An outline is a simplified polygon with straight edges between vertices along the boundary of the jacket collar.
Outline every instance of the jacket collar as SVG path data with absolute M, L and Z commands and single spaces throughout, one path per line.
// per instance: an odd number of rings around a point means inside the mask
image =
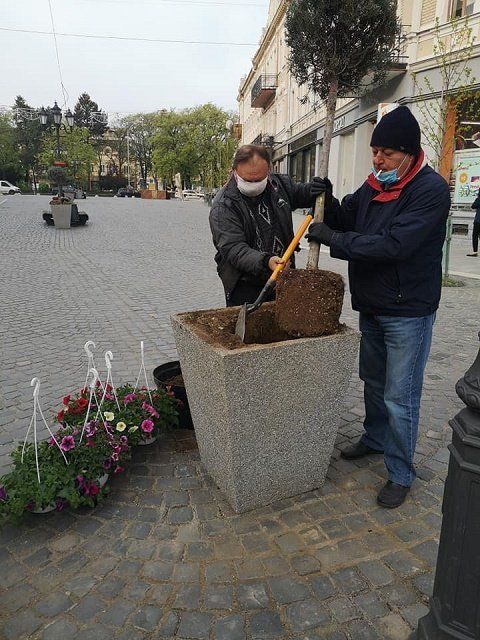
M 405 186 L 414 179 L 423 168 L 428 164 L 423 150 L 422 149 L 414 165 L 405 177 L 399 182 L 391 186 L 387 189 L 384 189 L 382 185 L 375 177 L 372 172 L 368 177 L 367 182 L 374 190 L 379 192 L 373 199 L 373 201 L 380 202 L 388 202 L 396 200 L 399 198 Z

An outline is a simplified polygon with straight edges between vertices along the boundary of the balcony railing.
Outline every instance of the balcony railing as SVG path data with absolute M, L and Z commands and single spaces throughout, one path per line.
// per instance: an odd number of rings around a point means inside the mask
M 254 108 L 266 108 L 274 98 L 275 96 L 277 85 L 277 76 L 273 74 L 264 74 L 259 76 L 252 88 L 251 95 L 251 106 Z

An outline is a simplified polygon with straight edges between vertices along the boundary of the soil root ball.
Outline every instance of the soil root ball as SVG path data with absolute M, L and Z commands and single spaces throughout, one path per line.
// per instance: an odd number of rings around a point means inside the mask
M 316 337 L 336 333 L 340 330 L 339 320 L 342 310 L 345 286 L 342 276 L 331 271 L 294 269 L 288 271 L 282 276 L 277 285 L 276 300 L 276 319 L 279 327 L 293 337 Z

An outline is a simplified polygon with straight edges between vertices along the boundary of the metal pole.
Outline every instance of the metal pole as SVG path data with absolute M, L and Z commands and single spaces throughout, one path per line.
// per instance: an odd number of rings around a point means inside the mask
M 129 136 L 127 132 L 127 174 L 128 186 L 130 186 L 130 162 L 129 143 Z
M 466 406 L 450 422 L 453 431 L 448 474 L 446 481 L 442 506 L 443 516 L 433 595 L 430 602 L 430 612 L 419 621 L 416 640 L 472 640 L 480 638 L 480 593 L 479 589 L 480 563 L 479 543 L 480 537 L 480 350 L 475 362 L 456 386 L 457 394 Z

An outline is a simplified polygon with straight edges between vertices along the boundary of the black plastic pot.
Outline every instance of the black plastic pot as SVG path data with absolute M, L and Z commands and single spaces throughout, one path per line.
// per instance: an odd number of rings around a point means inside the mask
M 194 428 L 191 416 L 185 387 L 175 385 L 167 385 L 166 382 L 182 373 L 179 361 L 173 361 L 157 367 L 156 367 L 153 372 L 154 379 L 158 387 L 165 390 L 167 386 L 169 386 L 177 399 L 181 401 L 179 408 L 179 424 L 180 428 L 190 429 Z

